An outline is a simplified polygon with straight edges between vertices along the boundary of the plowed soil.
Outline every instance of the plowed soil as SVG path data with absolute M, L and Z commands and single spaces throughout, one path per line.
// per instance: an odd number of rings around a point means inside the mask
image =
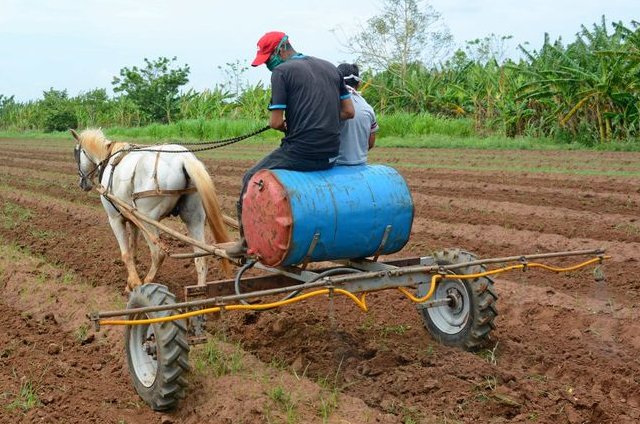
M 194 365 L 187 396 L 173 412 L 154 413 L 138 398 L 129 380 L 120 327 L 94 332 L 84 315 L 91 310 L 124 308 L 125 268 L 97 195 L 80 191 L 70 141 L 0 139 L 0 422 L 221 423 L 321 423 L 640 423 L 640 153 L 374 149 L 370 161 L 394 166 L 408 179 L 417 210 L 410 242 L 396 257 L 427 255 L 434 251 L 456 246 L 484 258 L 603 247 L 612 258 L 604 263 L 605 281 L 595 281 L 591 268 L 561 275 L 537 270 L 502 274 L 495 279 L 499 313 L 488 344 L 474 353 L 443 346 L 430 337 L 412 303 L 395 291 L 380 292 L 368 296 L 370 311 L 364 314 L 346 300 L 319 298 L 262 313 L 229 313 L 208 322 L 218 349 L 241 356 L 240 369 L 224 373 Z M 243 171 L 269 150 L 269 145 L 248 144 L 201 155 L 213 178 L 225 212 L 232 216 Z M 166 260 L 156 279 L 181 297 L 183 286 L 196 283 L 193 261 Z M 214 259 L 210 260 L 209 281 L 223 278 Z M 138 256 L 140 273 L 146 271 L 148 255 L 143 248 Z M 579 257 L 546 262 L 564 266 L 580 262 Z M 166 239 L 173 251 L 188 251 L 187 245 Z M 192 364 L 202 357 L 203 347 L 192 349 Z

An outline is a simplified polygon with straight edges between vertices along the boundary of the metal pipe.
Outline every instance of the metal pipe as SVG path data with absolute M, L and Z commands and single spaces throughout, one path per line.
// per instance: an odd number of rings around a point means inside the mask
M 525 261 L 536 259 L 559 257 L 594 255 L 602 256 L 605 252 L 605 249 L 598 248 L 598 249 L 575 251 L 514 256 L 499 258 L 492 258 L 449 265 L 420 265 L 404 267 L 400 267 L 392 270 L 382 271 L 365 272 L 358 274 L 339 277 L 331 277 L 332 284 L 347 282 L 355 280 L 375 278 L 387 276 L 398 276 L 407 274 L 436 272 L 440 270 L 452 270 L 470 266 L 498 263 L 506 262 Z
M 443 266 L 436 265 L 403 267 L 382 271 L 364 272 L 339 276 L 322 277 L 318 281 L 273 289 L 263 290 L 251 293 L 223 296 L 219 297 L 159 306 L 147 307 L 123 310 L 90 313 L 89 318 L 93 320 L 104 318 L 141 313 L 154 312 L 192 307 L 215 305 L 222 306 L 232 301 L 236 301 L 264 296 L 274 295 L 293 291 L 319 287 L 332 287 L 353 281 L 375 278 L 396 277 L 411 274 L 436 273 L 441 270 L 450 270 L 468 266 L 479 265 L 490 263 L 508 262 L 555 257 L 577 256 L 593 254 L 598 255 L 604 255 L 604 249 L 587 250 L 516 256 L 500 258 L 493 258 Z M 415 285 L 408 281 L 407 286 Z M 400 283 L 397 287 L 405 286 Z
M 97 312 L 89 314 L 90 319 L 98 318 L 96 319 L 134 314 L 150 312 L 156 312 L 191 307 L 208 306 L 212 305 L 217 306 L 223 306 L 231 301 L 285 293 L 291 291 L 310 288 L 327 287 L 327 283 L 322 281 L 311 283 L 305 283 L 297 285 L 274 289 L 264 290 L 258 292 L 235 295 L 224 296 L 193 301 L 176 303 L 171 305 L 165 305 L 130 309 L 100 312 Z

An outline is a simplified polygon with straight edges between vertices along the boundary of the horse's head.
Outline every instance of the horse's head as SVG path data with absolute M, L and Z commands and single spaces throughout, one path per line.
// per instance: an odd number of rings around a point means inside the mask
M 100 166 L 100 161 L 94 158 L 92 154 L 87 152 L 87 145 L 83 141 L 85 133 L 84 132 L 79 136 L 75 130 L 71 129 L 71 133 L 77 142 L 74 148 L 74 156 L 77 166 L 80 179 L 79 185 L 82 190 L 89 191 L 93 188 L 94 183 L 93 181 Z

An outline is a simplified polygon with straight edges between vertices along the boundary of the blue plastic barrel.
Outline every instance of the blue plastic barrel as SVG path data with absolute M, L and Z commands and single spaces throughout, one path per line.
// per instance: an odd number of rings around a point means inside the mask
M 363 258 L 379 254 L 391 254 L 403 248 L 409 239 L 414 213 L 414 207 L 411 195 L 405 180 L 395 169 L 382 165 L 362 165 L 358 166 L 338 166 L 326 171 L 302 172 L 283 170 L 262 170 L 255 174 L 249 184 L 243 203 L 243 225 L 250 253 L 257 255 L 263 264 L 284 266 L 316 261 Z

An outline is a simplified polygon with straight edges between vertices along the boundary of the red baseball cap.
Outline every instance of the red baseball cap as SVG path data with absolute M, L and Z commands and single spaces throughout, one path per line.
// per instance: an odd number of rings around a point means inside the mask
M 259 39 L 257 43 L 258 51 L 256 56 L 254 60 L 251 64 L 251 66 L 258 66 L 266 63 L 269 58 L 274 51 L 277 47 L 280 42 L 286 35 L 285 33 L 277 31 L 272 31 L 265 34 Z

